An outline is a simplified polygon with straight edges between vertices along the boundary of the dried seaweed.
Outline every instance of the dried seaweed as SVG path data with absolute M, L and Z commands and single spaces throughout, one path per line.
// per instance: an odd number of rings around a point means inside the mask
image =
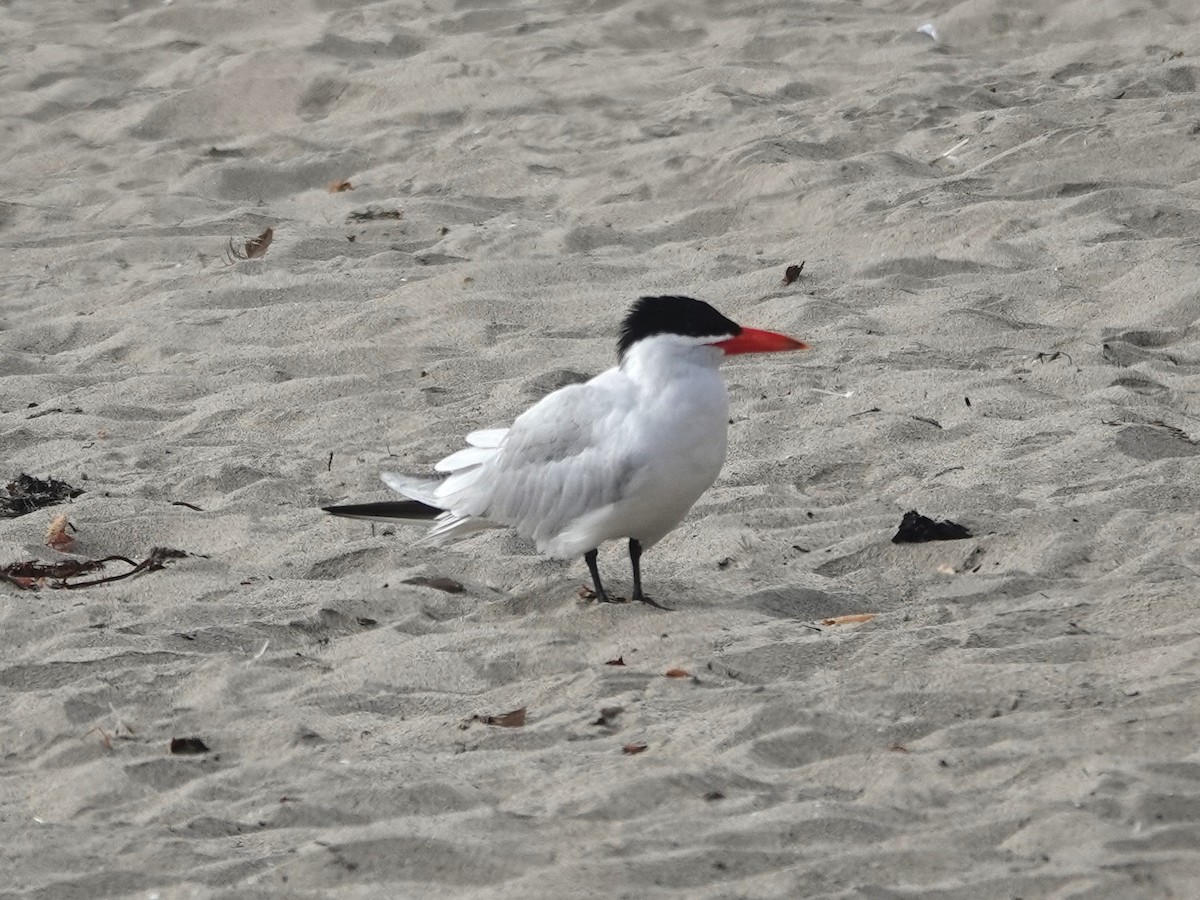
M 892 538 L 892 543 L 917 543 L 934 541 L 957 540 L 971 538 L 972 534 L 967 528 L 948 520 L 937 522 L 912 510 L 904 515 L 897 534 Z
M 204 741 L 198 737 L 176 737 L 171 739 L 169 746 L 169 752 L 173 755 L 198 755 L 210 752 L 210 749 Z
M 23 473 L 6 486 L 7 496 L 0 495 L 0 517 L 18 517 L 47 506 L 63 502 L 80 495 L 84 491 L 54 478 L 40 479 Z
M 187 552 L 163 547 L 155 547 L 140 563 L 123 556 L 115 555 L 93 560 L 67 560 L 51 563 L 29 560 L 11 563 L 0 567 L 0 580 L 23 589 L 37 589 L 42 586 L 58 589 L 72 589 L 106 584 L 164 568 L 168 560 L 187 557 Z M 109 562 L 123 562 L 131 567 L 129 571 L 116 575 L 79 581 L 69 580 L 101 570 Z

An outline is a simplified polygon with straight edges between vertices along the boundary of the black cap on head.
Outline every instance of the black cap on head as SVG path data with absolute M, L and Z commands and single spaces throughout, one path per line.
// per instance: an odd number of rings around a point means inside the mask
M 684 296 L 644 296 L 635 302 L 623 321 L 618 342 L 618 359 L 623 359 L 629 348 L 642 339 L 661 334 L 670 334 L 686 336 L 719 338 L 740 335 L 742 328 L 705 302 Z

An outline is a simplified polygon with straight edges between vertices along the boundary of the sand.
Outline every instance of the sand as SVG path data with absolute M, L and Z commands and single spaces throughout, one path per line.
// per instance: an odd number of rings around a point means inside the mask
M 0 561 L 130 556 L 164 545 L 192 554 L 140 577 L 77 590 L 0 588 L 0 898 L 143 897 L 668 898 L 1183 898 L 1200 896 L 1200 625 L 1196 573 L 1200 563 L 1200 257 L 1200 11 L 1191 0 L 922 0 L 672 4 L 651 2 L 74 2 L 0 5 L 0 483 L 25 472 L 85 488 L 71 504 L 0 521 Z M 384 498 L 380 469 L 423 471 L 475 427 L 501 425 L 550 389 L 610 366 L 620 313 L 641 293 L 698 295 L 748 325 L 786 331 L 813 343 L 810 354 L 729 363 L 733 416 L 728 463 L 718 483 L 643 563 L 648 591 L 678 611 L 580 603 L 583 563 L 551 563 L 500 531 L 443 550 L 411 547 L 420 532 L 325 517 L 321 504 Z M 971 540 L 896 546 L 890 539 L 909 508 L 970 527 Z M 43 546 L 46 525 L 63 511 L 77 530 L 68 554 Z M 615 545 L 600 556 L 610 587 L 629 592 L 627 563 Z M 270 226 L 275 240 L 258 260 L 228 253 Z M 209 754 L 170 755 L 173 737 L 201 737 Z M 520 708 L 527 724 L 509 729 L 474 720 Z M 407 582 L 420 577 L 458 581 L 458 594 Z M 826 626 L 821 620 L 860 612 L 872 621 Z

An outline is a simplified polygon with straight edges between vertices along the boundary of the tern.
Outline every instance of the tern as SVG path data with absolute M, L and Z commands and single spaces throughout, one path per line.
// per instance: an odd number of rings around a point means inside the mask
M 433 467 L 445 477 L 429 478 L 383 472 L 382 480 L 406 500 L 323 507 L 326 512 L 351 518 L 434 523 L 420 543 L 439 545 L 490 528 L 509 526 L 549 558 L 585 558 L 598 602 L 609 602 L 597 566 L 598 547 L 609 540 L 627 539 L 632 571 L 634 600 L 660 607 L 642 591 L 640 556 L 673 530 L 718 476 L 726 457 L 730 397 L 718 367 L 730 355 L 806 350 L 807 344 L 779 333 L 742 327 L 703 301 L 681 296 L 645 296 L 635 302 L 623 320 L 617 345 L 618 365 L 585 382 L 554 390 L 515 419 L 510 427 L 481 430 L 466 435 L 467 447 L 445 457 Z

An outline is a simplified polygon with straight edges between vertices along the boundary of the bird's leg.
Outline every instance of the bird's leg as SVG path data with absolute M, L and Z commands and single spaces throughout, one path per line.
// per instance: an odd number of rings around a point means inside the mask
M 598 569 L 597 563 L 598 549 L 592 549 L 583 555 L 593 581 L 596 601 L 601 603 L 610 602 L 603 588 Z
M 663 610 L 672 611 L 671 608 L 662 605 L 644 595 L 642 588 L 640 565 L 640 560 L 642 552 L 640 541 L 630 538 L 629 543 L 629 552 L 634 583 L 633 600 L 638 601 Z

